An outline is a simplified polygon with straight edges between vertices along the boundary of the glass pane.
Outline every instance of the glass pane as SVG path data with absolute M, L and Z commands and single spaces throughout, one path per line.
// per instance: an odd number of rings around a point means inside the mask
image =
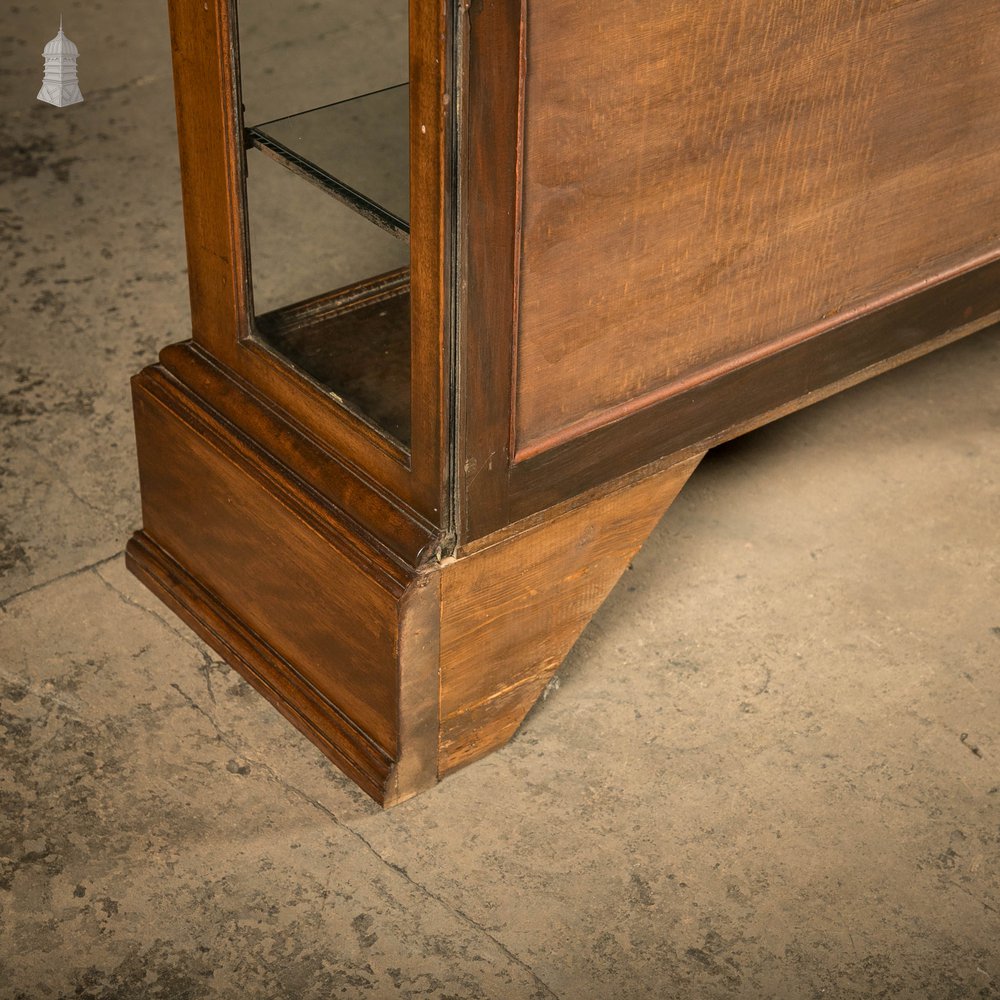
M 294 172 L 326 191 L 386 230 L 405 239 L 409 231 L 409 145 L 408 122 L 409 86 L 404 84 L 385 90 L 251 127 L 247 136 L 254 146 Z
M 295 4 L 270 0 L 237 0 L 238 13 L 244 122 L 249 125 L 270 121 L 390 87 L 408 81 L 408 3 L 404 0 L 311 0 Z
M 408 265 L 409 259 L 408 245 L 384 231 L 316 187 L 307 183 L 258 152 L 248 151 L 247 194 L 250 228 L 252 280 L 256 313 L 262 313 Z
M 408 96 L 407 73 L 407 0 L 328 0 L 292 8 L 266 0 L 239 0 L 240 56 L 247 144 L 247 198 L 256 340 L 404 447 L 410 440 L 409 179 Z

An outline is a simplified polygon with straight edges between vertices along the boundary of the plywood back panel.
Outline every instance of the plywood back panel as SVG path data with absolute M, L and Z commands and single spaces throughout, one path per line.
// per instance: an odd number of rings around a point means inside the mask
M 994 3 L 983 0 L 671 0 L 531 0 L 527 5 L 527 70 L 524 101 L 523 205 L 515 418 L 517 450 L 523 458 L 736 364 L 992 254 L 997 250 L 1000 221 L 1000 24 Z

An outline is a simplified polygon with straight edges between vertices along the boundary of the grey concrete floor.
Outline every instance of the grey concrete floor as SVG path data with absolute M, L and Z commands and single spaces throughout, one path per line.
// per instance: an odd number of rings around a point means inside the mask
M 1000 336 L 989 330 L 713 452 L 570 655 L 555 686 L 507 748 L 394 811 L 380 812 L 123 570 L 122 545 L 139 520 L 127 379 L 163 345 L 187 336 L 188 318 L 165 14 L 159 3 L 112 4 L 64 2 L 67 31 L 80 46 L 84 104 L 62 111 L 36 103 L 41 46 L 54 31 L 59 5 L 4 5 L 0 48 L 0 226 L 2 339 L 0 701 L 0 998 L 427 997 L 443 998 L 1000 997 Z

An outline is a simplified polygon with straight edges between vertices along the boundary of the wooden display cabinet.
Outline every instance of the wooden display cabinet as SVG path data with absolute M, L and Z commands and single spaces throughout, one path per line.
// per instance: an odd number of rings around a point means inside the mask
M 169 0 L 194 333 L 133 379 L 144 527 L 128 544 L 128 566 L 374 799 L 387 805 L 410 796 L 508 741 L 590 618 L 709 447 L 1000 319 L 1000 21 L 985 0 L 646 3 L 635 0 L 409 0 L 409 82 L 368 96 L 259 125 L 243 119 L 236 0 Z M 299 183 L 350 207 L 408 249 L 408 263 L 255 315 L 250 272 L 247 165 L 271 159 Z

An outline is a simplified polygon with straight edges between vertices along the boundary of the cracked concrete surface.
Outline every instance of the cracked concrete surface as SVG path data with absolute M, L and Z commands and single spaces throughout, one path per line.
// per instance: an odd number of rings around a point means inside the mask
M 139 521 L 127 381 L 162 345 L 187 336 L 188 317 L 165 12 L 160 4 L 94 5 L 64 4 L 67 33 L 80 45 L 84 104 L 61 110 L 35 103 L 41 50 L 59 16 L 35 3 L 5 7 L 0 50 L 0 238 L 4 250 L 0 382 L 0 998 L 426 997 L 445 998 L 1000 998 L 1000 334 L 991 329 L 713 452 L 572 652 L 553 687 L 508 748 L 387 814 L 379 811 L 123 569 L 121 547 Z M 338 69 L 350 80 L 364 54 L 347 55 Z

